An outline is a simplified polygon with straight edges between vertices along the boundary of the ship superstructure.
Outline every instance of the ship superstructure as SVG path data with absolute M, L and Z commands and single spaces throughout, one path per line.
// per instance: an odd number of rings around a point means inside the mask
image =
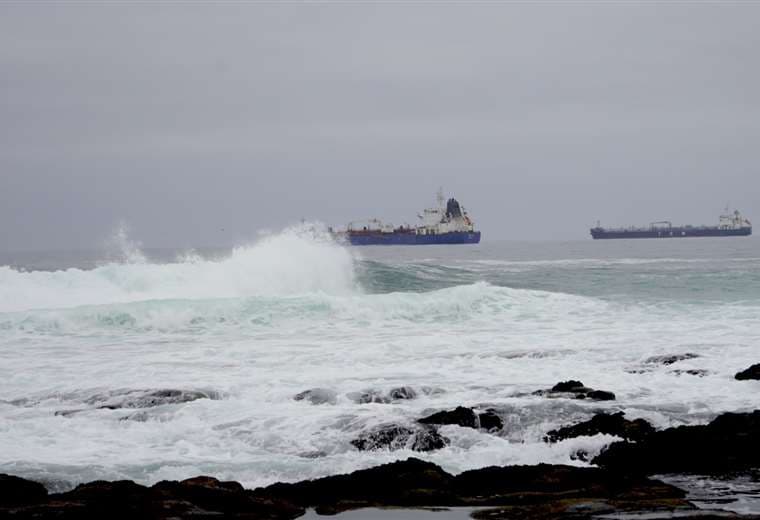
M 664 221 L 654 222 L 647 227 L 607 228 L 598 225 L 590 230 L 591 236 L 595 239 L 657 238 L 713 237 L 742 236 L 749 236 L 752 232 L 752 226 L 750 221 L 742 216 L 739 211 L 727 212 L 721 215 L 717 226 L 673 226 L 670 221 Z
M 445 199 L 440 190 L 437 198 L 438 206 L 426 209 L 418 216 L 420 222 L 417 226 L 403 225 L 397 227 L 391 224 L 384 223 L 378 219 L 371 219 L 366 221 L 349 223 L 345 230 L 333 232 L 335 236 L 346 241 L 352 245 L 416 245 L 439 244 L 474 244 L 480 242 L 481 232 L 474 229 L 474 224 L 463 206 L 454 198 Z

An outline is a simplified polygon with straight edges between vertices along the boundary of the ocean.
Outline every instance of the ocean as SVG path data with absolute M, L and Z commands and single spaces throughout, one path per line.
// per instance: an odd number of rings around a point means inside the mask
M 623 410 L 629 419 L 643 417 L 657 427 L 705 423 L 722 412 L 757 409 L 759 381 L 735 382 L 734 373 L 760 361 L 760 239 L 746 238 L 546 242 L 486 241 L 477 246 L 342 247 L 316 226 L 303 225 L 230 249 L 188 251 L 144 250 L 120 235 L 117 251 L 0 253 L 0 471 L 42 481 L 56 491 L 93 479 L 131 479 L 145 484 L 206 474 L 252 487 L 342 473 L 412 456 L 435 462 L 451 473 L 491 465 L 550 463 L 587 465 L 576 453 L 595 454 L 616 438 L 603 435 L 546 444 L 542 438 L 550 429 L 589 418 L 594 412 Z M 439 451 L 358 451 L 350 441 L 375 426 L 388 423 L 409 424 L 428 413 L 461 405 L 495 408 L 506 426 L 497 434 L 449 425 L 440 428 L 451 444 Z M 617 400 L 601 402 L 536 396 L 532 393 L 569 378 L 615 394 Z M 412 388 L 417 398 L 383 403 L 360 403 L 359 394 L 370 390 L 382 395 L 401 385 Z M 293 399 L 299 392 L 320 387 L 331 398 L 322 405 Z M 670 365 L 650 360 L 655 355 L 694 354 Z M 154 407 L 155 395 L 177 398 Z

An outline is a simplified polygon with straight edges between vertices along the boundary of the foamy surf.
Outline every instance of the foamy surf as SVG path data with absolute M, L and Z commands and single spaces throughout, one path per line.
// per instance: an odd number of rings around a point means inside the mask
M 124 236 L 121 258 L 90 270 L 29 271 L 0 267 L 0 469 L 62 487 L 89 480 L 130 478 L 144 483 L 209 474 L 255 486 L 346 472 L 414 455 L 431 461 L 454 473 L 487 465 L 550 462 L 583 465 L 576 453 L 595 454 L 613 439 L 603 435 L 547 444 L 542 439 L 549 429 L 586 419 L 597 410 L 625 411 L 629 418 L 643 417 L 658 427 L 706 422 L 720 412 L 753 408 L 755 382 L 733 382 L 733 373 L 755 363 L 760 336 L 760 306 L 757 270 L 753 263 L 706 261 L 678 263 L 672 250 L 661 262 L 626 257 L 574 263 L 558 248 L 556 262 L 531 265 L 514 273 L 509 249 L 478 252 L 484 262 L 474 263 L 470 249 L 352 250 L 337 244 L 323 231 L 308 227 L 287 230 L 219 255 L 188 254 L 174 261 L 154 261 Z M 496 434 L 449 425 L 440 430 L 451 440 L 446 448 L 423 454 L 406 449 L 357 452 L 351 441 L 369 429 L 387 423 L 410 426 L 424 414 L 461 405 L 494 408 L 506 426 Z M 533 395 L 566 379 L 579 379 L 591 387 L 614 392 L 616 401 L 593 402 Z M 370 392 L 384 395 L 403 385 L 417 392 L 414 399 L 362 404 L 355 395 Z M 293 400 L 300 392 L 317 388 L 330 397 L 322 404 Z M 691 353 L 669 366 L 649 359 L 654 356 Z M 585 260 L 596 250 L 581 251 Z

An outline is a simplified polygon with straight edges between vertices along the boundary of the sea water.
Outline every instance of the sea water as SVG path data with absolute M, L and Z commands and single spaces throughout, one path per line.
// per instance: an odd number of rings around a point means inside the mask
M 132 479 L 145 484 L 205 474 L 242 482 L 247 488 L 342 473 L 412 456 L 435 462 L 451 473 L 491 465 L 547 463 L 588 464 L 576 455 L 582 450 L 592 456 L 616 438 L 602 435 L 548 444 L 542 441 L 547 430 L 589 418 L 595 411 L 624 411 L 628 419 L 642 417 L 659 427 L 705 423 L 721 412 L 757 409 L 760 381 L 734 381 L 734 373 L 760 361 L 760 241 L 754 238 L 549 242 L 487 242 L 477 246 L 344 247 L 317 227 L 301 225 L 230 250 L 186 251 L 143 251 L 122 236 L 120 251 L 5 254 L 0 257 L 0 471 L 43 481 L 53 490 L 96 479 Z M 357 451 L 350 441 L 377 424 L 409 424 L 428 413 L 461 405 L 496 408 L 505 428 L 496 434 L 454 426 L 440 428 L 451 444 L 438 452 Z M 616 401 L 599 402 L 532 395 L 569 378 L 616 394 Z M 417 390 L 417 399 L 360 404 L 354 396 L 367 389 L 383 393 L 402 385 Z M 176 390 L 199 399 L 147 406 L 144 397 L 157 390 Z M 296 394 L 313 387 L 335 392 L 333 402 L 317 405 L 293 399 Z M 668 365 L 647 360 L 653 356 L 688 353 L 697 356 Z

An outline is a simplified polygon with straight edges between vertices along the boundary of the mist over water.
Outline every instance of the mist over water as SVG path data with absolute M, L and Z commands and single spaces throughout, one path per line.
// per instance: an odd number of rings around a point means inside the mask
M 128 478 L 146 483 L 205 474 L 237 480 L 250 487 L 344 472 L 412 455 L 430 460 L 453 472 L 487 465 L 547 462 L 585 464 L 573 456 L 580 448 L 593 454 L 614 439 L 605 435 L 547 445 L 541 441 L 545 431 L 603 410 L 624 410 L 629 418 L 644 417 L 659 427 L 707 421 L 720 412 L 756 408 L 757 382 L 733 382 L 733 373 L 756 362 L 760 335 L 760 243 L 754 239 L 707 239 L 603 243 L 502 243 L 452 247 L 348 248 L 333 242 L 320 226 L 304 224 L 227 251 L 149 253 L 124 234 L 116 235 L 123 253 L 77 262 L 51 252 L 40 263 L 15 259 L 0 267 L 0 470 L 45 481 L 58 489 L 96 478 Z M 349 442 L 364 430 L 381 423 L 410 423 L 430 411 L 461 405 L 495 406 L 507 426 L 497 435 L 451 426 L 441 428 L 452 444 L 438 452 L 385 451 L 357 452 Z M 570 378 L 616 393 L 617 401 L 601 403 L 537 397 L 530 393 Z M 368 388 L 384 392 L 402 385 L 436 390 L 404 402 L 358 404 L 351 396 Z M 317 406 L 292 397 L 310 387 L 334 391 L 335 401 Z M 667 366 L 646 362 L 650 356 L 690 352 L 699 356 Z M 146 407 L 156 390 L 181 390 L 175 401 Z

